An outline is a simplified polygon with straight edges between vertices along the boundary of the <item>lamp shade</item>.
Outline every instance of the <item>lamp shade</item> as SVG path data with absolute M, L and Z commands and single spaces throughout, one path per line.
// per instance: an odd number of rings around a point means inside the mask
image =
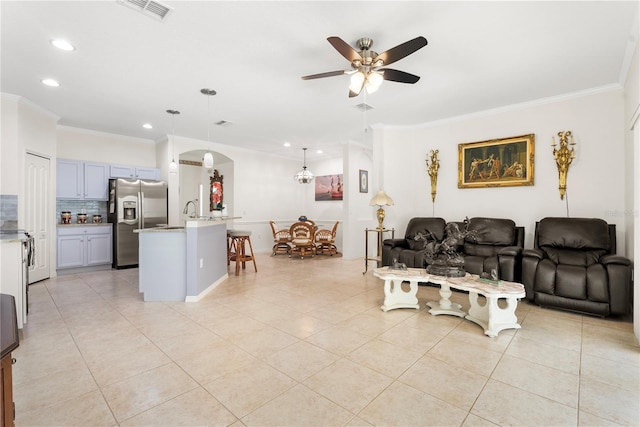
M 392 199 L 382 190 L 381 190 L 376 193 L 376 194 L 371 200 L 370 202 L 370 206 L 390 206 L 394 205 L 394 203 Z

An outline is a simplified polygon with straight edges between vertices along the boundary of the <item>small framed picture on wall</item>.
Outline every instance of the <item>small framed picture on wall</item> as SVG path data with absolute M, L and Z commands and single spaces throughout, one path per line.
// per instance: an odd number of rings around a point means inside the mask
M 359 170 L 359 191 L 362 193 L 368 193 L 368 171 L 364 170 Z

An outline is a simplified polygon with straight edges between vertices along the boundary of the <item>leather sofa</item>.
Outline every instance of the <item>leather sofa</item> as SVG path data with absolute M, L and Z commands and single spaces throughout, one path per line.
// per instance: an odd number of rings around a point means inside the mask
M 434 236 L 437 242 L 441 242 L 445 236 L 445 228 L 447 223 L 444 219 L 436 217 L 413 217 L 409 222 L 406 229 L 404 238 L 384 239 L 382 250 L 382 266 L 390 266 L 394 261 L 405 264 L 407 267 L 420 268 L 425 268 L 425 245 L 426 241 L 421 239 L 421 235 L 428 238 Z
M 512 281 L 520 281 L 521 254 L 524 242 L 524 228 L 516 226 L 512 220 L 504 219 L 475 217 L 469 220 L 469 229 L 475 237 L 468 236 L 463 243 L 461 240 L 458 250 L 464 259 L 464 267 L 467 272 L 475 274 L 490 273 L 492 269 L 497 268 L 500 279 Z M 442 242 L 446 236 L 446 229 L 447 223 L 444 219 L 435 217 L 415 217 L 409 221 L 404 238 L 388 239 L 384 240 L 382 251 L 382 265 L 387 266 L 392 264 L 394 260 L 404 264 L 408 267 L 425 268 L 428 262 L 425 249 L 425 243 L 429 241 L 422 240 L 423 237 L 435 238 L 436 242 Z M 458 222 L 459 230 L 464 230 L 466 223 Z
M 521 258 L 524 245 L 524 227 L 518 226 L 510 219 L 476 217 L 469 219 L 468 228 L 469 233 L 465 238 L 464 242 L 458 250 L 464 258 L 464 267 L 466 272 L 474 274 L 491 273 L 491 269 L 496 269 L 500 279 L 509 281 L 520 282 L 521 278 Z M 464 223 L 460 223 L 460 229 L 464 230 Z
M 523 250 L 523 282 L 528 300 L 540 306 L 553 307 L 602 316 L 629 314 L 631 304 L 632 270 L 630 260 L 616 254 L 616 237 L 614 224 L 607 224 L 604 220 L 591 218 L 557 218 L 549 217 L 536 222 L 534 249 Z

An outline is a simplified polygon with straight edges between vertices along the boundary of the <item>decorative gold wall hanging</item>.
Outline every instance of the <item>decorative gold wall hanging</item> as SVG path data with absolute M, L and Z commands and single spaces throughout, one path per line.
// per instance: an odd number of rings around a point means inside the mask
M 552 137 L 553 143 L 553 154 L 557 165 L 559 180 L 559 191 L 561 200 L 563 199 L 566 192 L 566 180 L 569 167 L 575 157 L 574 147 L 570 148 L 568 146 L 574 146 L 575 144 L 571 131 L 561 131 L 557 134 L 560 139 L 559 148 L 557 148 L 555 137 Z
M 429 175 L 431 183 L 431 192 L 432 202 L 435 202 L 437 186 L 438 171 L 440 166 L 438 152 L 439 154 L 439 150 L 430 150 L 429 156 L 426 160 L 427 171 Z

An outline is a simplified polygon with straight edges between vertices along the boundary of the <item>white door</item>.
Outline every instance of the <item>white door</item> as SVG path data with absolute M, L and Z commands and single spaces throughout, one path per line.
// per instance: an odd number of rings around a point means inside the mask
M 50 277 L 50 244 L 51 240 L 50 219 L 53 213 L 49 211 L 50 187 L 50 160 L 27 152 L 26 159 L 26 189 L 25 193 L 26 201 L 25 205 L 26 231 L 35 238 L 35 261 L 34 266 L 30 267 L 29 276 L 29 283 L 33 283 Z

